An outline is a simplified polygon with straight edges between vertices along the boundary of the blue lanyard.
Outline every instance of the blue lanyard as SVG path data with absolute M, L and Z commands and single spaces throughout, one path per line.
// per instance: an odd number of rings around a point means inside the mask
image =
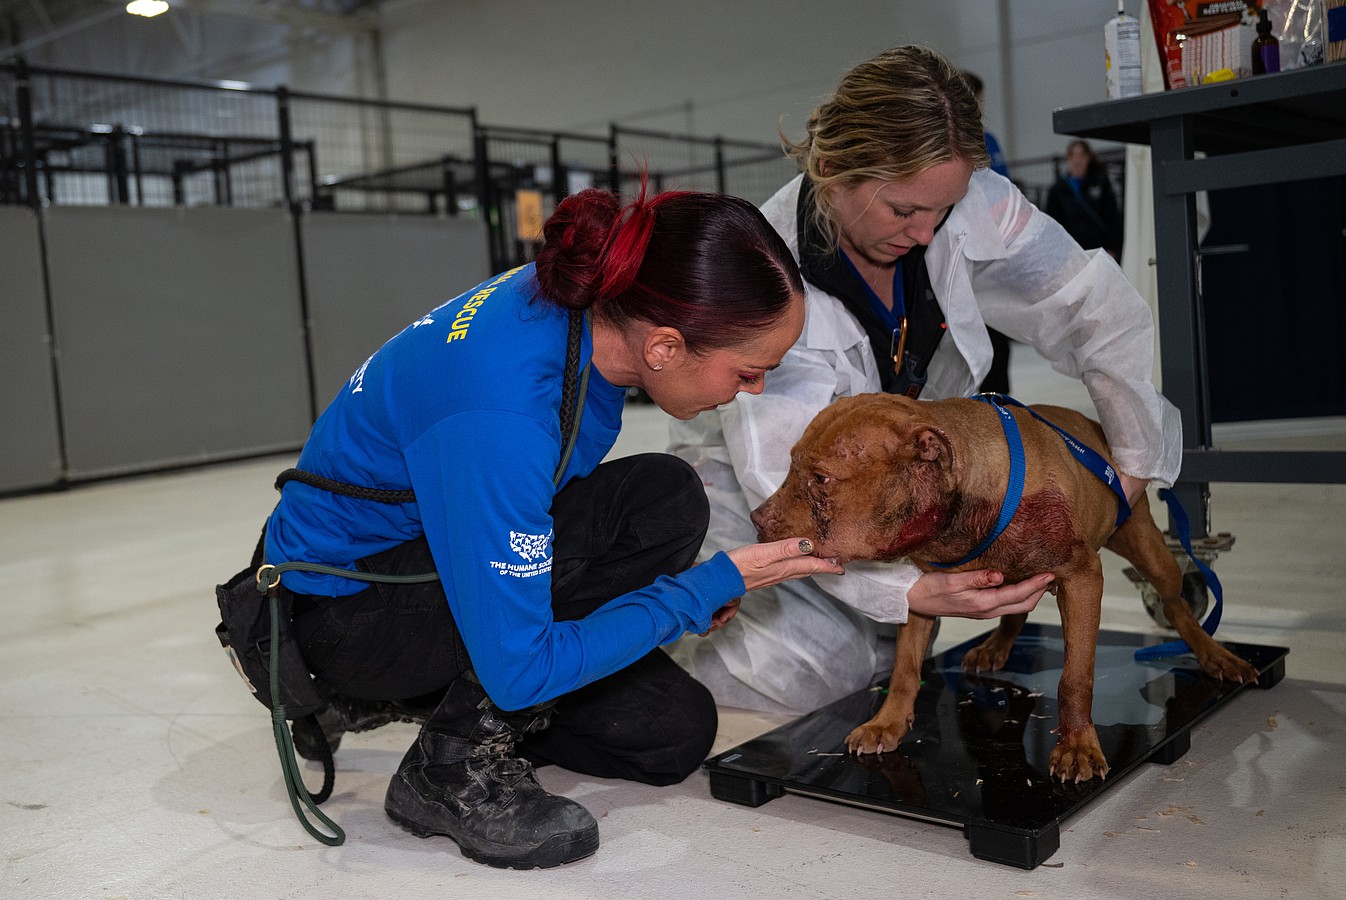
M 1013 398 L 1000 394 L 979 394 L 975 399 L 988 403 L 997 413 L 1006 438 L 1010 459 L 1010 469 L 1006 491 L 996 524 L 990 533 L 967 555 L 953 563 L 930 563 L 940 568 L 951 568 L 960 566 L 980 556 L 1003 531 L 1016 513 L 1021 500 L 1025 479 L 1026 462 L 1020 431 L 1008 406 L 1019 407 L 1056 431 L 1077 460 L 1113 490 L 1118 502 L 1116 527 L 1130 516 L 1131 509 L 1120 484 L 1120 477 L 1105 459 L 1062 429 Z
M 890 354 L 899 374 L 903 369 L 903 360 L 907 327 L 907 315 L 905 305 L 905 290 L 901 258 L 897 260 L 894 272 L 892 288 L 894 302 L 891 310 L 887 307 L 861 274 L 844 250 L 838 249 L 839 255 L 864 291 L 872 312 L 891 334 Z
M 1121 486 L 1120 477 L 1106 460 L 1067 432 L 1018 401 L 1005 394 L 980 394 L 976 399 L 990 403 L 998 409 L 1003 403 L 1024 409 L 1036 418 L 1056 431 L 1062 438 L 1070 452 L 1076 457 L 1077 461 L 1110 487 L 1116 497 L 1118 503 L 1115 527 L 1120 526 L 1129 516 L 1131 511 L 1129 503 Z
M 974 398 L 989 403 L 996 410 L 1006 437 L 1010 458 L 1009 479 L 997 522 L 990 534 L 966 556 L 954 563 L 930 563 L 938 568 L 954 568 L 979 557 L 1003 531 L 1018 510 L 1024 485 L 1026 464 L 1020 431 L 1007 405 L 1023 408 L 1040 421 L 1056 430 L 1076 459 L 1113 490 L 1118 500 L 1116 525 L 1120 526 L 1130 515 L 1131 508 L 1120 485 L 1120 478 L 1104 458 L 1062 429 L 1013 398 L 999 394 L 982 394 Z M 1214 600 L 1211 610 L 1201 627 L 1209 635 L 1213 635 L 1222 617 L 1222 587 L 1215 573 L 1195 556 L 1190 541 L 1190 526 L 1184 510 L 1172 490 L 1162 489 L 1158 494 L 1168 505 L 1178 537 L 1188 556 L 1204 577 Z M 1134 658 L 1139 661 L 1158 659 L 1190 652 L 1190 648 L 1182 639 L 1135 650 Z

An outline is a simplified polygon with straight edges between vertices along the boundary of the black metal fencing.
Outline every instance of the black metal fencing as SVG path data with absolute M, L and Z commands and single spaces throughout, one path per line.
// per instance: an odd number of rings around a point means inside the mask
M 493 262 L 501 268 L 530 259 L 536 248 L 529 226 L 539 211 L 544 220 L 564 195 L 595 185 L 633 195 L 644 172 L 655 190 L 677 188 L 730 193 L 761 204 L 798 171 L 778 145 L 611 126 L 607 137 L 507 126 L 480 126 L 474 108 L 390 102 L 258 88 L 236 83 L 194 83 L 0 64 L 0 205 L 280 206 L 348 212 L 392 212 L 479 216 L 489 229 Z M 1059 155 L 1014 161 L 1010 174 L 1031 201 L 1041 207 L 1065 160 Z M 1099 153 L 1120 198 L 1124 181 L 1124 150 Z M 525 201 L 526 222 L 520 216 L 520 197 Z
M 460 160 L 450 184 L 455 201 L 445 209 L 456 213 L 460 194 L 477 197 L 473 157 L 474 111 L 269 90 L 228 83 L 201 84 L 50 69 L 30 69 L 18 64 L 0 67 L 0 202 L 25 204 L 250 207 L 291 205 L 297 208 L 339 208 L 362 211 L 416 211 L 428 202 L 420 185 L 410 188 L 395 174 L 419 168 L 442 172 L 430 194 L 431 200 L 443 194 L 445 160 Z
M 623 194 L 636 192 L 641 170 L 647 171 L 656 190 L 683 189 L 727 193 L 742 197 L 756 204 L 762 203 L 798 172 L 797 168 L 778 145 L 714 138 L 697 137 L 630 128 L 614 125 L 612 129 L 613 167 L 612 184 Z
M 492 265 L 502 269 L 534 258 L 538 241 L 537 227 L 565 196 L 592 185 L 633 195 L 644 172 L 655 190 L 677 188 L 733 193 L 760 204 L 794 174 L 796 169 L 776 145 L 638 130 L 612 125 L 606 137 L 477 123 L 475 109 L 367 100 L 224 83 L 193 83 L 24 66 L 22 62 L 0 64 L 0 205 L 87 205 L 287 207 L 295 211 L 386 212 L 476 217 L 487 225 Z
M 541 224 L 565 197 L 589 187 L 610 188 L 611 141 L 604 137 L 503 126 L 483 126 L 478 129 L 476 155 L 481 164 L 482 200 L 487 210 L 492 258 L 501 269 L 530 260 L 537 254 Z
M 17 201 L 33 205 L 198 205 L 265 206 L 282 200 L 282 157 L 273 95 L 251 89 L 205 86 L 56 70 L 27 70 L 20 64 L 11 70 L 14 112 L 4 124 L 9 136 L 6 167 L 19 185 Z
M 478 209 L 480 193 L 474 159 L 474 136 L 477 126 L 475 109 L 365 100 L 283 91 L 279 93 L 281 119 L 295 145 L 308 142 L 314 147 L 312 168 L 295 181 L 295 199 L 314 208 L 341 211 L 412 212 L 453 215 Z
M 0 205 L 19 205 L 25 202 L 24 173 L 20 164 L 23 158 L 21 117 L 18 108 L 18 78 L 15 69 L 0 67 Z

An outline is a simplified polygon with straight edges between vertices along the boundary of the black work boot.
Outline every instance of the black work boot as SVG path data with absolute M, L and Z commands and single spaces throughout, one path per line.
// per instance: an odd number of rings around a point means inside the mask
M 598 825 L 590 813 L 572 800 L 547 793 L 537 781 L 531 763 L 517 757 L 514 745 L 524 734 L 547 727 L 551 705 L 506 713 L 496 707 L 470 673 L 456 680 L 405 756 L 390 783 L 384 808 L 391 819 L 417 836 L 446 835 L 459 844 L 463 856 L 492 866 L 520 869 L 551 867 L 583 858 L 595 852 L 599 842 Z
M 327 742 L 329 753 L 336 753 L 344 733 L 368 731 L 395 722 L 422 724 L 435 707 L 438 696 L 425 705 L 423 697 L 405 701 L 381 701 L 360 699 L 334 694 L 329 698 L 328 703 L 311 717 L 296 718 L 291 727 L 295 751 L 303 759 L 317 761 L 324 759 L 320 743 Z

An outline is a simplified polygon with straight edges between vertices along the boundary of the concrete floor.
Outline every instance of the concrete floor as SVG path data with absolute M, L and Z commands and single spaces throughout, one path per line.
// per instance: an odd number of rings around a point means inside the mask
M 525 872 L 494 870 L 465 860 L 446 839 L 416 839 L 387 820 L 381 809 L 387 780 L 415 732 L 402 724 L 347 738 L 339 753 L 335 796 L 323 807 L 349 834 L 344 847 L 324 848 L 301 830 L 287 803 L 266 711 L 245 692 L 214 639 L 214 586 L 245 563 L 274 497 L 270 481 L 291 459 L 272 458 L 0 500 L 0 783 L 0 898 L 514 898 L 829 898 L 852 897 L 1103 898 L 1315 898 L 1346 897 L 1346 654 L 1346 486 L 1214 485 L 1213 526 L 1238 540 L 1216 564 L 1228 601 L 1219 637 L 1288 647 L 1287 679 L 1270 691 L 1246 690 L 1195 730 L 1189 752 L 1172 766 L 1144 765 L 1062 826 L 1061 849 L 1037 870 L 1023 871 L 973 859 L 960 830 L 789 794 L 755 810 L 713 800 L 703 772 L 674 787 L 655 788 L 542 769 L 543 785 L 585 804 L 601 822 L 602 846 L 591 858 L 559 869 Z M 1108 557 L 1104 628 L 1155 630 L 1115 557 Z M 1014 393 L 1024 401 L 1079 401 L 1023 348 L 1015 348 Z M 665 422 L 655 409 L 633 406 L 619 452 L 662 448 Z M 717 753 L 786 720 L 724 708 Z M 945 619 L 940 648 L 986 630 L 985 624 Z M 1227 432 L 1231 442 L 1283 439 L 1246 429 Z M 1341 448 L 1341 431 L 1306 438 Z M 1055 622 L 1055 606 L 1046 602 L 1033 618 Z

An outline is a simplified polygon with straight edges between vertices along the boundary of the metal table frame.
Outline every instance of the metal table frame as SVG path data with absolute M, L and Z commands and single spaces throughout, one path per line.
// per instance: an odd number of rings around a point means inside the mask
M 1201 254 L 1196 241 L 1195 192 L 1346 174 L 1346 64 L 1338 63 L 1054 111 L 1053 130 L 1064 135 L 1149 145 L 1152 151 L 1160 356 L 1164 393 L 1181 412 L 1185 446 L 1182 479 L 1174 488 L 1186 509 L 1193 510 L 1193 536 L 1208 534 L 1208 482 L 1346 483 L 1346 451 L 1220 451 L 1213 446 L 1200 289 Z

